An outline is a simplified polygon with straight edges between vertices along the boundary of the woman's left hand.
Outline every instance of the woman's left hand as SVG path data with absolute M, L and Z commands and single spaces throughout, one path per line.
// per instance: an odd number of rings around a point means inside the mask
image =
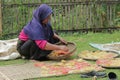
M 60 39 L 60 40 L 62 43 L 67 44 L 67 41 L 61 38 Z
M 66 41 L 59 36 L 55 33 L 54 34 L 54 38 L 56 38 L 60 40 L 60 42 L 65 43 L 63 44 L 67 44 L 67 41 Z

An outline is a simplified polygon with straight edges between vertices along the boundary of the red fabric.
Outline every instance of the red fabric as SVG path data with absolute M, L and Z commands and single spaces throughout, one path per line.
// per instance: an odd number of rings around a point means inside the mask
M 44 50 L 45 47 L 47 42 L 46 40 L 35 40 L 35 42 L 39 47 L 40 49 Z
M 19 38 L 20 40 L 27 41 L 28 40 L 28 36 L 25 34 L 23 30 L 20 32 Z

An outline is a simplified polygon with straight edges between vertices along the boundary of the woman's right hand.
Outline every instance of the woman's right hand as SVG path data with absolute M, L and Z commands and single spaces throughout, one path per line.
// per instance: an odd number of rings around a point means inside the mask
M 67 46 L 62 45 L 58 47 L 60 47 L 60 50 L 67 52 L 69 51 L 67 50 L 69 50 Z

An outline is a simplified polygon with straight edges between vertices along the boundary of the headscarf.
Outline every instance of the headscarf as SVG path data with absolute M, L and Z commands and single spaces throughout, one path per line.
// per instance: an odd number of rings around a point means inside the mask
M 46 23 L 44 27 L 41 22 L 51 14 L 52 14 L 52 10 L 49 6 L 45 4 L 42 4 L 34 11 L 32 20 L 23 28 L 23 31 L 26 32 L 24 33 L 28 35 L 29 39 L 34 40 L 49 40 L 49 38 L 53 36 L 53 33 L 52 28 L 50 22 L 48 22 L 47 25 Z

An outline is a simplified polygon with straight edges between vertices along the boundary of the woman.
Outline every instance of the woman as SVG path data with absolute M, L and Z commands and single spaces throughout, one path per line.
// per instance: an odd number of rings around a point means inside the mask
M 21 56 L 23 56 L 27 59 L 43 60 L 46 59 L 48 54 L 53 50 L 61 50 L 65 52 L 69 51 L 67 50 L 69 49 L 65 46 L 56 45 L 54 44 L 60 41 L 66 44 L 66 41 L 65 41 L 61 38 L 55 33 L 53 32 L 50 22 L 52 11 L 52 10 L 49 6 L 45 4 L 42 4 L 34 11 L 32 20 L 22 29 L 19 35 L 19 39 L 17 45 L 17 49 Z

